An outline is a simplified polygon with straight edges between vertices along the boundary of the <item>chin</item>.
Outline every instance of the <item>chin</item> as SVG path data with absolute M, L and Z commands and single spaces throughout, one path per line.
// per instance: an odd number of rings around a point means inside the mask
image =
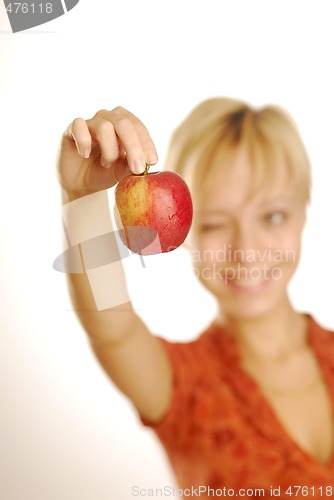
M 242 306 L 234 305 L 230 305 L 220 301 L 221 309 L 226 317 L 242 320 L 254 320 L 269 316 L 273 312 L 278 308 L 278 304 L 246 304 Z

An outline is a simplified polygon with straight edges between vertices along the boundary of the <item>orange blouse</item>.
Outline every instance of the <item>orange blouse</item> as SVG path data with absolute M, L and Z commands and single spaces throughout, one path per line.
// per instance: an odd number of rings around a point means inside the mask
M 174 386 L 171 404 L 167 414 L 159 423 L 152 425 L 142 419 L 143 423 L 154 430 L 165 448 L 176 477 L 179 488 L 185 491 L 185 496 L 208 499 L 226 496 L 260 496 L 267 499 L 276 496 L 290 499 L 294 497 L 319 498 L 334 497 L 334 450 L 330 462 L 325 466 L 320 464 L 296 444 L 287 433 L 256 383 L 241 367 L 237 342 L 220 327 L 214 323 L 195 340 L 187 343 L 171 342 L 161 339 L 170 357 L 174 373 Z M 312 317 L 308 315 L 309 325 L 308 336 L 310 344 L 319 362 L 334 405 L 334 332 L 327 331 L 317 324 Z

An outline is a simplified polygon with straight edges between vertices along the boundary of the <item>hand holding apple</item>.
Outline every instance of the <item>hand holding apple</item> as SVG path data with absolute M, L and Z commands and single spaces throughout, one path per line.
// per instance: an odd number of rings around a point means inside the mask
M 144 166 L 156 164 L 158 158 L 154 144 L 144 124 L 134 115 L 122 107 L 117 107 L 110 111 L 100 110 L 89 120 L 78 118 L 73 121 L 63 134 L 59 150 L 57 165 L 58 178 L 62 188 L 63 202 L 67 203 L 81 197 L 112 187 L 118 182 L 115 193 L 117 209 L 116 218 L 123 242 L 134 252 L 145 255 L 170 251 L 180 246 L 186 238 L 192 222 L 192 202 L 188 187 L 179 175 L 170 171 L 148 173 Z
M 57 174 L 64 196 L 64 202 L 70 201 L 112 187 L 121 179 L 131 173 L 140 174 L 144 172 L 146 165 L 154 165 L 158 160 L 156 149 L 146 127 L 135 115 L 121 107 L 117 107 L 110 111 L 104 110 L 98 111 L 91 119 L 75 118 L 63 133 L 57 157 Z
M 169 252 L 179 247 L 184 241 L 190 229 L 191 225 L 193 212 L 191 196 L 187 185 L 180 175 L 170 171 L 154 172 L 150 173 L 146 171 L 140 175 L 130 175 L 122 179 L 117 185 L 115 191 L 115 217 L 122 241 L 131 251 L 144 255 Z

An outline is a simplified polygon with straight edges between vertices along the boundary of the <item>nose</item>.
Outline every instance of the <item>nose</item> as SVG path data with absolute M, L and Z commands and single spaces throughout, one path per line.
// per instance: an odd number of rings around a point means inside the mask
M 258 253 L 261 248 L 262 244 L 260 236 L 252 225 L 248 222 L 245 222 L 236 224 L 232 236 L 230 244 L 233 251 L 233 261 L 236 263 L 244 263 L 249 262 L 254 264 L 256 262 Z

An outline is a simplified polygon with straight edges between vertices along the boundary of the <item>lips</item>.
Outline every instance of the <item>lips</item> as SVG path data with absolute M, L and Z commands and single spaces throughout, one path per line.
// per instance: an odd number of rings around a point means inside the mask
M 246 274 L 249 276 L 244 277 L 240 277 L 237 271 L 229 272 L 227 270 L 225 277 L 225 284 L 232 288 L 236 290 L 248 292 L 256 292 L 261 290 L 266 287 L 271 280 L 270 270 L 268 268 L 264 271 L 260 269 L 252 268 L 254 269 L 249 269 Z M 253 273 L 254 277 L 251 277 Z
M 270 279 L 265 280 L 231 280 L 227 281 L 227 285 L 237 290 L 248 292 L 256 292 L 262 290 L 269 283 Z

